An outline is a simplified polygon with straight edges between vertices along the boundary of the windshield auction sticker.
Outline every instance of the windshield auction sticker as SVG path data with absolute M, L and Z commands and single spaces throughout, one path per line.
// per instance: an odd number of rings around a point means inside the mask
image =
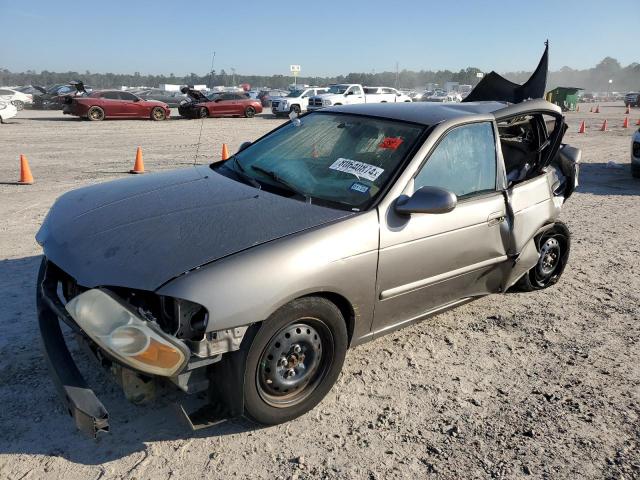
M 374 182 L 384 171 L 384 169 L 363 162 L 342 158 L 338 158 L 333 164 L 328 167 L 331 169 L 352 174 L 359 178 L 363 178 Z
M 381 143 L 379 144 L 379 148 L 384 149 L 390 149 L 395 150 L 403 143 L 403 139 L 400 137 L 385 137 Z

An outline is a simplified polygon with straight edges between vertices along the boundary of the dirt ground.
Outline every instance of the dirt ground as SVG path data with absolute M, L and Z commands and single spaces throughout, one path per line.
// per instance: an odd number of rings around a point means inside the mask
M 560 283 L 544 292 L 487 297 L 349 351 L 342 376 L 326 399 L 309 414 L 285 425 L 259 430 L 237 420 L 194 433 L 180 424 L 170 405 L 137 408 L 127 403 L 117 386 L 71 344 L 81 370 L 111 414 L 112 432 L 93 442 L 77 433 L 57 397 L 41 353 L 35 310 L 34 285 L 41 252 L 33 237 L 54 199 L 67 190 L 124 176 L 133 164 L 136 146 L 142 146 L 147 170 L 154 172 L 218 159 L 223 141 L 234 152 L 242 141 L 255 139 L 281 123 L 265 114 L 252 119 L 169 120 L 165 122 L 137 121 L 82 122 L 55 112 L 23 111 L 7 125 L 0 125 L 0 416 L 0 479 L 201 478 L 505 478 L 640 478 L 640 180 L 632 180 L 629 169 L 630 138 L 635 128 L 622 129 L 624 106 L 602 105 L 600 114 L 587 114 L 589 106 L 581 105 L 582 112 L 566 114 L 571 127 L 564 140 L 583 149 L 581 184 L 561 215 L 574 234 L 570 263 Z M 27 154 L 36 182 L 33 186 L 16 186 L 19 153 Z M 587 120 L 587 134 L 577 134 L 579 122 Z M 597 131 L 605 117 L 609 122 L 610 132 Z M 640 109 L 632 110 L 632 126 L 640 116 Z M 202 124 L 201 146 L 196 148 Z

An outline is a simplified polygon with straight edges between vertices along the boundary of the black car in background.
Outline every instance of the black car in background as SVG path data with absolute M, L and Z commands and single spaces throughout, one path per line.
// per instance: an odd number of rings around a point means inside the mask
M 64 98 L 68 96 L 77 96 L 87 94 L 91 92 L 91 88 L 86 86 L 80 81 L 73 81 L 66 84 L 57 84 L 47 89 L 45 93 L 33 97 L 33 109 L 50 110 L 61 110 L 64 105 Z
M 139 97 L 145 100 L 151 100 L 160 101 L 167 104 L 171 108 L 177 108 L 183 100 L 187 99 L 187 95 L 184 94 L 179 91 L 167 91 L 157 88 L 151 88 L 136 93 Z

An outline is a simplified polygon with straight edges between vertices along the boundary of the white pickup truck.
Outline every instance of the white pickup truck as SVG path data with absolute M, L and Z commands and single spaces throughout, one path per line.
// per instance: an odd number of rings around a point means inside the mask
M 326 93 L 329 88 L 309 87 L 308 88 L 295 90 L 291 92 L 286 96 L 272 99 L 272 113 L 277 116 L 280 115 L 286 115 L 292 112 L 300 113 L 307 110 L 309 98 L 318 95 Z
M 374 103 L 411 102 L 410 98 L 394 89 L 387 87 L 364 87 L 359 84 L 335 84 L 330 86 L 327 93 L 310 97 L 307 109 L 309 111 L 313 111 L 325 107 L 339 105 L 369 103 Z M 371 92 L 365 93 L 367 89 Z

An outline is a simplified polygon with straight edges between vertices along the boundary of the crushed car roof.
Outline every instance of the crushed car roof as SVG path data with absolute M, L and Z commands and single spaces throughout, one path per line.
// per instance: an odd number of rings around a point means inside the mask
M 415 102 L 360 104 L 336 106 L 323 108 L 320 112 L 336 112 L 370 116 L 421 124 L 429 126 L 448 120 L 470 115 L 478 115 L 495 114 L 499 116 L 512 112 L 523 112 L 535 110 L 560 111 L 558 107 L 544 100 L 532 100 L 516 104 L 490 101 L 482 102 L 456 103 Z

